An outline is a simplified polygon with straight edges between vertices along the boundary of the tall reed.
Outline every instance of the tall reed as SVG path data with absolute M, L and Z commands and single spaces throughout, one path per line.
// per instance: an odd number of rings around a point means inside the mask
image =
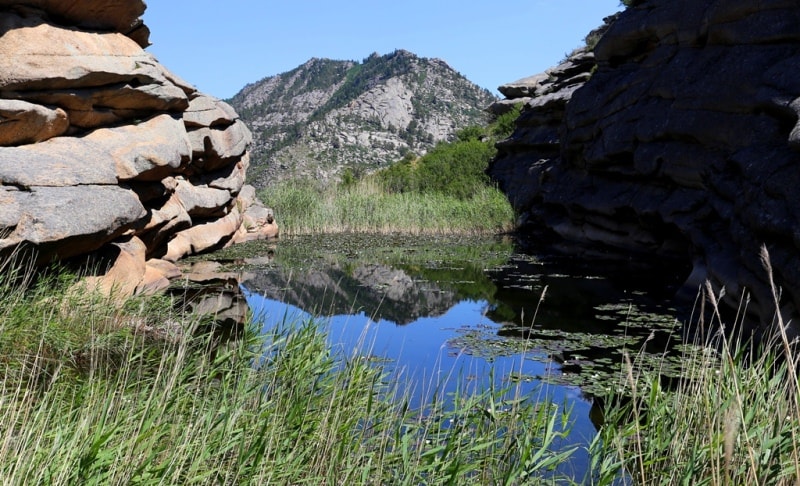
M 707 285 L 701 295 L 710 308 L 713 321 L 709 326 L 721 330 L 700 346 L 686 347 L 682 377 L 674 388 L 666 388 L 657 374 L 640 373 L 635 356 L 629 356 L 623 364 L 623 385 L 627 390 L 627 399 L 611 399 L 605 410 L 605 424 L 592 444 L 593 482 L 601 485 L 619 483 L 623 477 L 632 484 L 741 485 L 788 485 L 800 482 L 800 385 L 796 371 L 800 358 L 795 345 L 788 340 L 780 313 L 776 312 L 776 332 L 774 337 L 758 345 L 726 334 L 719 309 L 719 297 Z M 768 255 L 763 255 L 771 282 L 771 268 L 768 264 Z
M 411 192 L 395 193 L 387 192 L 377 180 L 368 178 L 348 186 L 317 187 L 312 181 L 286 181 L 262 190 L 259 195 L 265 204 L 273 208 L 283 233 L 289 235 L 302 234 L 348 232 L 430 234 L 489 234 L 509 231 L 513 228 L 514 214 L 505 196 L 497 189 L 485 185 L 466 200 L 440 193 L 427 193 Z

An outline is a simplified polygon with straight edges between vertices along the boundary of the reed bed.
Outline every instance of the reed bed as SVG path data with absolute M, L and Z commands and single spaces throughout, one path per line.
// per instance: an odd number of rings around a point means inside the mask
M 498 189 L 488 186 L 480 187 L 467 199 L 436 192 L 386 192 L 379 181 L 372 179 L 365 179 L 349 186 L 317 187 L 312 181 L 286 181 L 262 190 L 259 195 L 266 205 L 273 208 L 283 234 L 289 235 L 352 232 L 390 234 L 395 233 L 418 234 L 492 234 L 512 231 L 514 223 L 514 213 L 505 196 Z
M 576 448 L 560 445 L 569 432 L 570 410 L 541 396 L 521 396 L 514 388 L 477 390 L 462 385 L 457 393 L 442 396 L 442 383 L 432 383 L 423 406 L 412 408 L 409 390 L 415 387 L 383 361 L 368 359 L 368 349 L 346 354 L 328 346 L 325 325 L 312 320 L 282 323 L 262 333 L 249 327 L 241 339 L 220 344 L 208 329 L 208 321 L 186 313 L 169 297 L 134 298 L 123 302 L 89 293 L 73 293 L 75 279 L 60 271 L 43 278 L 29 271 L 4 265 L 0 274 L 0 472 L 3 484 L 503 484 L 646 484 L 771 485 L 798 484 L 800 465 L 800 386 L 797 373 L 798 355 L 777 313 L 775 339 L 758 346 L 719 332 L 712 341 L 686 348 L 682 379 L 666 384 L 657 373 L 643 371 L 633 351 L 620 363 L 619 394 L 605 399 L 604 424 L 588 448 L 592 467 L 575 478 L 560 475 Z M 703 297 L 711 305 L 714 328 L 723 329 L 715 295 L 707 288 Z
M 34 283 L 2 281 L 6 292 L 0 304 L 0 329 L 3 372 L 0 377 L 0 474 L 3 484 L 517 484 L 560 481 L 551 470 L 573 452 L 553 445 L 566 433 L 568 414 L 562 407 L 514 395 L 514 390 L 461 391 L 448 397 L 437 393 L 437 383 L 422 409 L 411 409 L 406 385 L 394 373 L 357 352 L 347 355 L 330 350 L 324 326 L 315 321 L 285 322 L 260 335 L 250 328 L 243 339 L 222 344 L 205 331 L 208 322 L 175 309 L 166 299 L 135 299 L 122 303 L 91 295 L 70 295 L 71 278 Z
M 700 293 L 710 311 L 711 322 L 699 322 L 718 331 L 700 345 L 686 348 L 682 379 L 672 386 L 665 386 L 657 374 L 640 372 L 635 355 L 628 356 L 621 365 L 620 385 L 625 389 L 624 398 L 610 399 L 605 411 L 606 423 L 592 444 L 593 484 L 702 485 L 800 485 L 800 386 L 797 371 L 800 360 L 795 342 L 789 341 L 780 312 L 775 313 L 774 334 L 767 340 L 745 340 L 739 334 L 729 335 L 723 329 L 732 329 L 721 318 L 719 308 L 720 295 L 715 295 L 709 285 Z M 765 250 L 762 256 L 770 281 L 772 276 L 768 256 Z M 776 310 L 778 290 L 773 286 Z

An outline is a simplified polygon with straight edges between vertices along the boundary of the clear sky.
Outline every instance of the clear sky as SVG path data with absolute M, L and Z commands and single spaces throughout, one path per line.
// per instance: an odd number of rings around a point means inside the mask
M 291 70 L 313 57 L 361 61 L 372 53 L 386 54 L 398 49 L 405 49 L 423 57 L 439 58 L 473 82 L 499 95 L 496 87 L 540 72 L 556 64 L 573 49 L 581 45 L 586 34 L 601 24 L 604 17 L 622 9 L 619 0 L 502 0 L 495 2 L 467 0 L 409 0 L 386 2 L 378 0 L 147 0 L 148 8 L 143 19 L 152 30 L 150 51 L 170 70 L 207 93 L 220 98 L 230 98 L 248 83 Z

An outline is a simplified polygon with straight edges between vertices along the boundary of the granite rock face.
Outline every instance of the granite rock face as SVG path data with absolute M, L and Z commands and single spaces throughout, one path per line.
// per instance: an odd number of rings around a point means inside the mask
M 747 313 L 765 329 L 774 325 L 775 308 L 768 277 L 761 258 L 762 246 L 769 252 L 784 319 L 795 319 L 792 328 L 797 335 L 800 304 L 800 201 L 800 78 L 796 74 L 800 61 L 800 1 L 749 2 L 741 0 L 646 0 L 610 19 L 593 50 L 577 50 L 565 63 L 547 73 L 505 86 L 506 104 L 521 101 L 526 104 L 511 138 L 499 144 L 500 152 L 490 170 L 521 215 L 521 231 L 538 238 L 549 237 L 560 249 L 589 258 L 614 256 L 628 258 L 672 260 L 689 268 L 682 293 L 693 296 L 707 280 L 715 289 L 726 288 L 726 301 L 735 309 L 743 295 L 750 295 Z
M 259 189 L 279 181 L 296 178 L 307 178 L 326 184 L 341 181 L 346 175 L 368 174 L 403 158 L 409 151 L 421 156 L 441 141 L 452 140 L 459 128 L 486 123 L 484 107 L 496 99 L 489 92 L 473 84 L 441 60 L 419 57 L 403 49 L 384 55 L 373 54 L 361 62 L 314 58 L 290 71 L 266 78 L 246 86 L 229 101 L 255 133 L 249 180 Z
M 149 33 L 140 18 L 146 6 L 143 1 L 75 0 L 0 0 L 0 257 L 21 250 L 32 250 L 38 264 L 92 254 L 118 255 L 107 271 L 113 280 L 128 279 L 121 287 L 127 293 L 158 288 L 175 274 L 169 263 L 187 255 L 223 246 L 234 240 L 278 235 L 273 219 L 266 223 L 265 211 L 244 182 L 252 136 L 230 105 L 203 94 L 164 67 L 146 51 Z

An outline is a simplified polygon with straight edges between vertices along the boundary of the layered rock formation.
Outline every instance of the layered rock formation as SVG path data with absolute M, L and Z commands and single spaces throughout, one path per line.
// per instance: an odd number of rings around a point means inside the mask
M 39 263 L 91 254 L 104 256 L 129 292 L 159 288 L 176 270 L 170 263 L 186 255 L 219 247 L 235 241 L 278 234 L 270 212 L 256 203 L 253 190 L 244 185 L 252 135 L 228 104 L 203 94 L 158 63 L 143 47 L 148 45 L 148 31 L 140 19 L 146 5 L 140 0 L 0 0 L 0 256 L 30 249 Z
M 775 308 L 768 277 L 760 257 L 762 245 L 768 250 L 785 317 L 797 319 L 800 306 L 800 191 L 800 142 L 800 80 L 794 72 L 800 64 L 800 1 L 753 2 L 738 0 L 645 0 L 619 14 L 592 51 L 577 51 L 565 64 L 543 75 L 502 88 L 509 98 L 529 96 L 513 137 L 499 145 L 500 153 L 490 170 L 522 215 L 522 230 L 531 235 L 551 236 L 561 249 L 588 257 L 616 255 L 626 258 L 672 259 L 688 264 L 685 292 L 693 297 L 704 280 L 726 289 L 729 302 L 735 308 L 744 292 L 752 297 L 746 311 L 765 327 L 774 324 Z

